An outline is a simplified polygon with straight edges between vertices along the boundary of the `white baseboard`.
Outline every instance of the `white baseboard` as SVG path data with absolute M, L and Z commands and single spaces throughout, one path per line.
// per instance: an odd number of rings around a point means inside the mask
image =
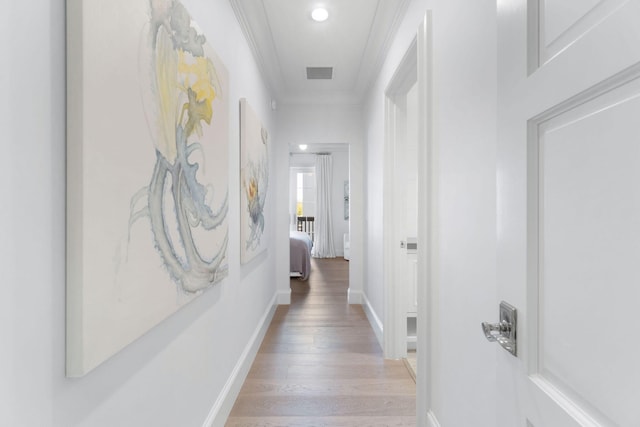
M 430 410 L 427 415 L 428 427 L 440 427 L 440 424 L 437 419 L 434 413 Z
M 278 291 L 276 295 L 277 300 L 276 298 L 277 305 L 290 305 L 291 303 L 291 290 L 290 288 L 285 291 Z
M 382 348 L 384 348 L 383 341 L 383 325 L 379 318 L 376 314 L 371 305 L 370 302 L 364 293 L 362 295 L 363 303 L 363 307 L 366 315 L 379 343 Z
M 277 306 L 276 303 L 278 295 L 277 293 L 272 299 L 271 303 L 258 324 L 256 329 L 248 342 L 231 374 L 204 422 L 202 427 L 223 427 L 226 421 L 249 371 L 273 317 Z
M 353 291 L 350 287 L 348 290 L 348 304 L 354 304 L 359 305 L 363 304 L 363 292 L 361 291 Z

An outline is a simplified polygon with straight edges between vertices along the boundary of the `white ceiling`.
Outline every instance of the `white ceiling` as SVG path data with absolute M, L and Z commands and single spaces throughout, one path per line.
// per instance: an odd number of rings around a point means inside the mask
M 337 143 L 317 143 L 315 144 L 306 144 L 307 148 L 304 150 L 300 149 L 299 144 L 289 144 L 289 152 L 296 154 L 316 154 L 326 152 L 349 152 L 349 144 Z
M 359 103 L 378 72 L 400 21 L 410 0 L 230 0 L 232 6 L 268 84 L 276 100 L 282 103 Z M 306 67 L 333 67 L 333 80 L 306 80 Z M 311 11 L 318 6 L 326 7 L 330 17 L 322 23 L 311 20 Z

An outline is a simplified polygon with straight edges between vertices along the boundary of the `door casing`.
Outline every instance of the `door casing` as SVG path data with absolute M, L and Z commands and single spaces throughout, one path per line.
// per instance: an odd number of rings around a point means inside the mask
M 431 392 L 432 324 L 432 304 L 431 291 L 437 279 L 435 268 L 437 256 L 437 187 L 437 148 L 433 136 L 432 115 L 432 61 L 431 12 L 427 11 L 417 31 L 416 37 L 398 67 L 385 92 L 385 151 L 383 201 L 383 230 L 384 310 L 383 350 L 386 358 L 397 358 L 406 353 L 405 333 L 406 329 L 402 290 L 393 286 L 393 264 L 398 242 L 393 232 L 395 221 L 393 201 L 394 142 L 397 109 L 393 98 L 417 84 L 418 98 L 418 233 L 417 298 L 418 302 L 417 323 L 417 363 L 418 369 L 416 395 L 417 403 L 417 425 L 430 425 L 435 418 L 431 411 Z

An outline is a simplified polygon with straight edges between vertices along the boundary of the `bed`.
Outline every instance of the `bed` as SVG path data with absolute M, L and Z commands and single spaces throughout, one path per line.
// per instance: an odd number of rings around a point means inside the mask
M 297 225 L 297 231 L 308 233 L 313 243 L 314 239 L 314 235 L 315 217 L 311 216 L 298 216 L 296 221 Z
M 298 277 L 303 280 L 307 280 L 309 276 L 311 268 L 310 261 L 311 255 L 311 251 L 313 244 L 309 235 L 304 232 L 290 230 L 290 277 Z

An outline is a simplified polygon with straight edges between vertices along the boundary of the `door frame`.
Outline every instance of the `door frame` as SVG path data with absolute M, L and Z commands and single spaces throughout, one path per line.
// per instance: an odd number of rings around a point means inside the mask
M 433 314 L 437 307 L 432 296 L 438 285 L 438 214 L 438 154 L 437 141 L 434 137 L 433 102 L 434 95 L 432 83 L 433 73 L 432 24 L 431 10 L 428 10 L 422 20 L 417 32 L 418 104 L 418 147 L 418 163 L 425 166 L 418 168 L 418 217 L 418 241 L 425 244 L 418 244 L 417 287 L 418 308 L 417 313 L 417 371 L 425 373 L 417 376 L 417 425 L 438 425 L 435 417 L 432 412 L 432 375 L 433 329 Z M 422 222 L 421 217 L 426 217 Z
M 418 164 L 424 166 L 418 168 L 418 251 L 417 286 L 418 309 L 417 318 L 417 361 L 418 371 L 416 389 L 417 425 L 433 425 L 434 418 L 431 411 L 431 375 L 433 340 L 432 332 L 434 303 L 431 295 L 437 284 L 437 261 L 438 255 L 437 178 L 438 151 L 433 132 L 433 92 L 432 88 L 433 62 L 431 30 L 431 11 L 427 11 L 418 28 L 416 36 L 397 68 L 385 92 L 385 129 L 383 177 L 383 271 L 384 311 L 383 348 L 386 358 L 397 358 L 399 354 L 406 354 L 406 341 L 404 337 L 406 320 L 401 310 L 402 293 L 393 285 L 393 266 L 396 244 L 393 231 L 395 224 L 393 188 L 395 183 L 393 174 L 397 112 L 393 99 L 414 71 L 418 94 Z
M 404 311 L 404 287 L 394 285 L 398 267 L 398 230 L 400 219 L 397 211 L 399 198 L 395 190 L 398 184 L 396 174 L 396 167 L 397 155 L 401 139 L 405 138 L 406 133 L 402 124 L 406 119 L 402 106 L 410 89 L 417 83 L 417 36 L 411 43 L 389 83 L 385 91 L 385 129 L 383 183 L 383 250 L 384 298 L 385 304 L 383 330 L 383 349 L 386 358 L 397 359 L 406 357 L 407 353 L 406 330 L 406 315 Z M 419 111 L 417 117 L 422 117 Z M 417 191 L 420 193 L 420 184 Z

